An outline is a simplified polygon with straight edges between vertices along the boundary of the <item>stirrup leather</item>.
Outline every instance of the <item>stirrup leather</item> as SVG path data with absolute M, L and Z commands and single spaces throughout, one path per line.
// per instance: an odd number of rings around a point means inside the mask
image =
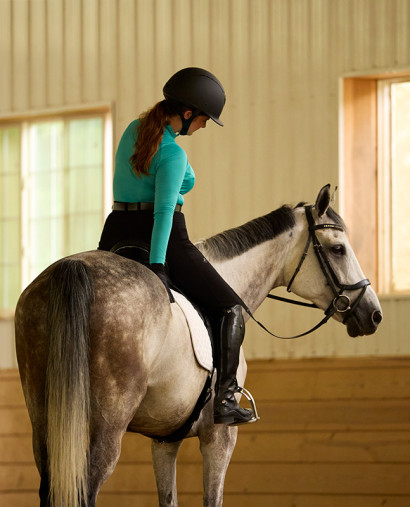
M 256 404 L 253 397 L 249 391 L 243 387 L 241 387 L 237 385 L 235 389 L 235 391 L 239 393 L 245 397 L 251 404 L 253 415 L 252 419 L 246 422 L 249 424 L 250 423 L 256 422 L 261 419 L 260 418 L 257 411 Z M 239 425 L 234 423 L 230 425 Z

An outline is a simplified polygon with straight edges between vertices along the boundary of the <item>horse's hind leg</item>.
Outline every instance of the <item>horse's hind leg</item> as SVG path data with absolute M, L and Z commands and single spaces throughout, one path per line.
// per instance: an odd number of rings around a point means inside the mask
M 94 429 L 91 434 L 89 478 L 88 485 L 88 503 L 87 507 L 94 507 L 96 502 L 97 495 L 105 481 L 110 477 L 119 459 L 121 450 L 121 441 L 126 429 L 126 423 L 119 428 L 111 426 L 107 424 L 102 424 L 98 429 Z
M 94 507 L 97 495 L 103 483 L 112 472 L 119 458 L 121 445 L 121 441 L 124 431 L 121 431 L 114 435 L 107 430 L 99 433 L 99 438 L 94 433 L 94 444 L 91 449 L 90 466 L 90 474 L 88 483 L 89 487 L 89 496 L 87 504 L 81 503 L 82 507 Z M 39 493 L 40 499 L 40 507 L 49 507 L 50 503 L 49 497 L 50 487 L 47 460 L 46 439 L 40 430 L 33 429 L 33 447 L 36 464 L 40 474 L 41 478 Z
M 33 451 L 36 464 L 38 470 L 41 478 L 40 483 L 39 493 L 40 499 L 40 507 L 47 507 L 49 504 L 49 500 L 50 484 L 48 470 L 47 459 L 46 438 L 44 432 L 36 428 L 33 428 Z
M 160 443 L 156 440 L 152 440 L 152 447 L 151 445 L 153 464 L 157 486 L 159 502 L 159 507 L 176 507 L 178 504 L 176 482 L 176 460 L 178 451 L 183 440 L 172 443 Z
M 200 449 L 203 456 L 203 472 L 204 494 L 204 507 L 218 507 L 222 506 L 225 475 L 236 443 L 237 433 L 237 427 L 229 426 L 221 424 L 217 425 L 210 424 L 201 430 L 199 434 L 200 442 Z

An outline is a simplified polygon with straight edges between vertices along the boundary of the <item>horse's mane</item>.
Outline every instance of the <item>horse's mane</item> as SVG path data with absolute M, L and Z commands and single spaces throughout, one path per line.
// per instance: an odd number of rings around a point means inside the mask
M 205 254 L 210 254 L 214 260 L 226 259 L 235 257 L 264 242 L 272 239 L 282 233 L 293 228 L 295 224 L 295 217 L 292 208 L 286 205 L 268 214 L 250 221 L 238 227 L 225 231 L 205 240 L 198 245 Z
M 229 259 L 237 256 L 264 242 L 268 241 L 291 229 L 295 226 L 295 218 L 294 209 L 303 206 L 305 203 L 300 203 L 294 208 L 286 205 L 261 217 L 252 220 L 240 226 L 225 231 L 200 242 L 196 245 L 206 256 L 208 255 L 215 260 Z M 332 221 L 346 230 L 346 227 L 342 219 L 333 209 L 329 207 L 326 214 Z

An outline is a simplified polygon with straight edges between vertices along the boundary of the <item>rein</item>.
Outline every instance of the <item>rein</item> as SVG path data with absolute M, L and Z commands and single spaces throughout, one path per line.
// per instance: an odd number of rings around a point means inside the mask
M 319 240 L 316 235 L 316 231 L 322 229 L 335 229 L 343 232 L 345 230 L 341 226 L 332 223 L 315 225 L 312 214 L 312 205 L 304 207 L 305 211 L 305 215 L 308 223 L 308 239 L 297 267 L 287 287 L 287 291 L 291 293 L 291 287 L 303 264 L 308 252 L 311 242 L 322 272 L 333 293 L 334 297 L 328 308 L 325 311 L 325 317 L 311 329 L 303 333 L 294 336 L 286 337 L 279 336 L 271 332 L 260 322 L 255 318 L 247 306 L 245 306 L 245 310 L 256 323 L 272 336 L 281 339 L 293 339 L 305 336 L 316 330 L 326 323 L 336 313 L 346 314 L 342 322 L 345 324 L 349 318 L 355 315 L 355 311 L 370 283 L 369 279 L 364 279 L 354 284 L 341 284 Z M 301 302 L 269 294 L 268 298 L 305 307 L 318 308 L 316 304 Z M 362 290 L 352 305 L 351 299 L 345 294 L 342 293 L 346 290 L 358 290 Z

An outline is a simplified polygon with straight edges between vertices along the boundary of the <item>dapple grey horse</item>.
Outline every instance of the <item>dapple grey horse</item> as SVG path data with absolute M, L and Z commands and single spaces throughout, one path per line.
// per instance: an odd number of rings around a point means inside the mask
M 179 306 L 170 302 L 164 287 L 155 274 L 141 264 L 109 252 L 93 251 L 67 257 L 55 263 L 38 276 L 21 295 L 16 310 L 16 344 L 21 381 L 33 429 L 33 447 L 36 464 L 41 477 L 40 500 L 42 506 L 94 506 L 101 486 L 112 473 L 119 458 L 122 437 L 126 431 L 152 436 L 167 435 L 180 427 L 192 412 L 209 374 L 196 361 L 186 320 Z M 309 231 L 304 207 L 284 207 L 196 245 L 246 303 L 253 313 L 273 288 L 285 285 L 292 279 L 292 291 L 326 310 L 335 297 L 308 241 Z M 203 457 L 204 506 L 222 506 L 224 478 L 237 439 L 237 427 L 213 424 L 212 402 L 205 407 L 187 437 L 198 436 Z M 311 214 L 316 225 L 324 224 L 316 233 L 338 279 L 349 288 L 365 278 L 346 236 L 343 220 L 330 208 L 330 193 L 327 185 L 319 193 Z M 152 440 L 152 453 L 160 506 L 177 506 L 176 457 L 181 441 L 161 444 Z M 357 301 L 353 317 L 345 321 L 349 335 L 355 336 L 374 333 L 382 318 L 379 302 L 370 286 L 357 300 L 357 290 L 346 290 L 346 296 Z M 245 383 L 246 364 L 242 354 L 237 378 L 240 385 Z M 334 312 L 334 318 L 342 322 L 344 309 Z M 336 224 L 333 229 L 325 224 Z

